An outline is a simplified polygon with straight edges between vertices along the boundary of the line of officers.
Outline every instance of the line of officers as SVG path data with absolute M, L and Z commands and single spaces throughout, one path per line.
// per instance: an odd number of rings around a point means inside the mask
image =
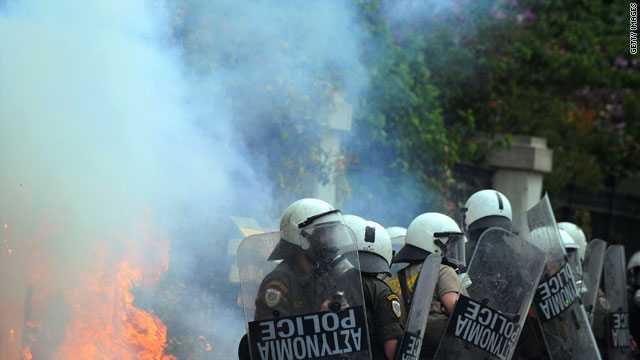
M 362 358 L 385 359 L 434 359 L 447 330 L 447 326 L 459 299 L 468 297 L 467 289 L 475 280 L 468 278 L 467 269 L 479 240 L 488 229 L 513 230 L 510 201 L 501 193 L 494 190 L 482 190 L 470 196 L 462 210 L 461 226 L 453 219 L 443 214 L 433 212 L 422 214 L 415 218 L 406 229 L 399 227 L 385 228 L 379 224 L 353 215 L 346 215 L 322 200 L 307 198 L 296 201 L 287 208 L 281 218 L 280 232 L 245 238 L 237 255 L 242 278 L 244 269 L 251 268 L 254 273 L 243 277 L 262 279 L 259 284 L 242 281 L 247 332 L 240 342 L 238 353 L 240 359 L 276 359 L 325 358 L 348 359 L 361 357 L 348 355 L 357 347 L 367 350 Z M 515 347 L 501 354 L 487 350 L 466 358 L 491 359 L 543 359 L 562 358 L 549 349 L 550 344 L 542 333 L 545 327 L 538 325 L 536 307 L 532 305 L 522 319 L 516 314 L 514 322 L 522 324 Z M 587 248 L 587 240 L 583 231 L 574 224 L 562 221 L 556 225 L 564 246 L 565 258 L 572 269 L 572 281 L 579 293 L 585 291 L 582 266 Z M 585 311 L 592 329 L 579 329 L 596 340 L 599 354 L 593 356 L 567 355 L 566 358 L 608 358 L 608 313 L 620 309 L 612 309 L 598 280 L 597 302 Z M 639 357 L 633 337 L 638 338 L 640 297 L 640 251 L 630 258 L 627 268 L 629 281 L 624 287 L 630 298 L 626 326 L 630 331 L 625 358 Z M 403 354 L 400 349 L 409 315 L 419 313 L 418 308 L 424 312 L 426 327 L 418 332 L 422 340 L 410 346 L 419 346 L 420 350 L 407 352 L 407 344 L 403 344 Z M 426 258 L 438 256 L 437 274 L 431 274 L 436 284 L 420 285 L 432 287 L 431 298 L 413 297 L 421 280 L 421 270 Z M 340 228 L 348 228 L 355 239 L 352 249 L 335 231 Z M 359 339 L 353 327 L 361 320 L 368 331 L 368 339 Z M 314 323 L 310 314 L 332 314 L 343 314 L 335 317 L 321 317 Z M 518 265 L 518 259 L 495 259 L 496 263 Z M 475 346 L 484 341 L 479 334 Z M 358 274 L 354 278 L 354 263 Z M 505 298 L 512 296 L 507 289 Z

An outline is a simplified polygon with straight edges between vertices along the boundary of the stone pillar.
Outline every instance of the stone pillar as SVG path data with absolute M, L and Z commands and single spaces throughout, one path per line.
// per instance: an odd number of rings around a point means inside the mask
M 352 122 L 353 106 L 345 101 L 343 93 L 337 92 L 333 94 L 332 105 L 325 126 L 322 130 L 320 147 L 327 158 L 326 159 L 327 168 L 324 170 L 328 172 L 329 183 L 323 184 L 319 182 L 316 186 L 315 192 L 315 196 L 319 199 L 326 201 L 332 205 L 337 206 L 337 177 L 342 175 L 339 168 L 336 165 L 340 155 L 341 137 L 342 133 L 350 131 Z
M 514 216 L 528 210 L 539 201 L 542 195 L 543 175 L 551 171 L 553 151 L 546 146 L 546 139 L 538 137 L 514 135 L 512 139 L 512 147 L 494 151 L 490 157 L 489 164 L 497 168 L 493 181 L 494 188 L 504 194 L 510 201 Z

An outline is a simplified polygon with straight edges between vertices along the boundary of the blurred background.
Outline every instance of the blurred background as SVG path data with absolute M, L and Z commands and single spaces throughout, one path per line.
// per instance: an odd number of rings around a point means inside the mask
M 278 228 L 280 214 L 289 203 L 303 197 L 319 197 L 344 210 L 387 226 L 407 226 L 416 215 L 437 210 L 458 219 L 466 198 L 478 189 L 495 188 L 509 197 L 516 213 L 527 210 L 547 191 L 558 221 L 571 221 L 582 227 L 589 237 L 625 245 L 627 257 L 640 249 L 635 233 L 640 220 L 640 58 L 631 54 L 629 2 L 598 0 L 357 0 L 304 2 L 287 0 L 47 1 L 0 0 L 0 313 L 0 359 L 220 359 L 233 357 L 245 328 L 235 254 L 242 237 Z

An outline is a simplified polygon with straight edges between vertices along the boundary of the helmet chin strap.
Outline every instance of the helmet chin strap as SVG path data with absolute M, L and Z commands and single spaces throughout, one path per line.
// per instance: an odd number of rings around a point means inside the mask
M 434 239 L 434 245 L 441 249 L 442 253 L 441 257 L 445 258 L 446 254 L 446 245 L 439 239 Z

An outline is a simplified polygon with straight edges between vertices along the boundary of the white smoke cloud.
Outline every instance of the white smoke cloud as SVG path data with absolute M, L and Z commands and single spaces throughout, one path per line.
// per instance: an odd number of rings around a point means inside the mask
M 206 214 L 245 210 L 249 213 L 270 201 L 271 184 L 265 182 L 266 155 L 254 152 L 264 147 L 262 143 L 253 144 L 251 153 L 244 144 L 246 138 L 276 141 L 260 134 L 271 120 L 260 117 L 275 100 L 286 108 L 290 93 L 310 94 L 319 81 L 331 82 L 331 75 L 348 97 L 356 98 L 366 83 L 366 75 L 358 60 L 358 28 L 345 5 L 329 2 L 306 4 L 295 1 L 267 2 L 263 1 L 173 2 L 171 7 L 140 1 L 8 1 L 0 5 L 0 217 L 23 234 L 33 235 L 37 217 L 51 213 L 55 219 L 64 218 L 65 235 L 52 238 L 47 256 L 63 258 L 49 268 L 52 281 L 62 287 L 76 276 L 58 265 L 69 260 L 83 264 L 90 262 L 97 240 L 113 239 L 111 232 L 127 223 L 125 212 L 147 207 L 154 221 L 173 237 L 169 271 L 198 285 L 183 284 L 195 297 L 207 297 L 202 303 L 214 305 L 217 310 L 189 308 L 192 299 L 183 298 L 184 310 L 180 319 L 169 320 L 169 327 L 176 322 L 188 334 L 205 334 L 218 353 L 233 355 L 244 326 L 232 289 L 209 288 L 197 277 L 227 278 L 232 257 L 225 255 L 227 249 L 209 249 L 211 235 L 203 231 L 192 238 L 182 238 L 185 218 L 192 235 L 197 228 L 210 229 Z M 254 98 L 252 110 L 232 108 L 237 96 L 253 97 L 252 86 L 274 85 L 276 96 L 270 99 Z M 191 9 L 180 28 L 185 38 L 174 37 L 176 15 L 186 3 Z M 200 268 L 194 257 L 208 253 L 213 268 Z M 27 237 L 11 237 L 16 249 L 29 250 Z M 15 262 L 11 271 L 29 273 L 26 262 Z M 0 286 L 24 284 L 16 279 L 1 277 Z M 221 23 L 234 29 L 220 37 Z M 193 35 L 196 40 L 185 49 L 182 41 Z M 237 61 L 219 61 L 224 56 L 238 56 Z M 11 255 L 24 260 L 30 255 L 17 252 Z M 219 294 L 233 293 L 233 303 Z M 235 92 L 228 91 L 228 83 L 235 82 Z M 124 253 L 123 245 L 109 240 Z M 214 18 L 203 19 L 204 14 L 215 14 Z M 10 303 L 7 294 L 0 301 Z M 17 215 L 16 208 L 28 209 Z

